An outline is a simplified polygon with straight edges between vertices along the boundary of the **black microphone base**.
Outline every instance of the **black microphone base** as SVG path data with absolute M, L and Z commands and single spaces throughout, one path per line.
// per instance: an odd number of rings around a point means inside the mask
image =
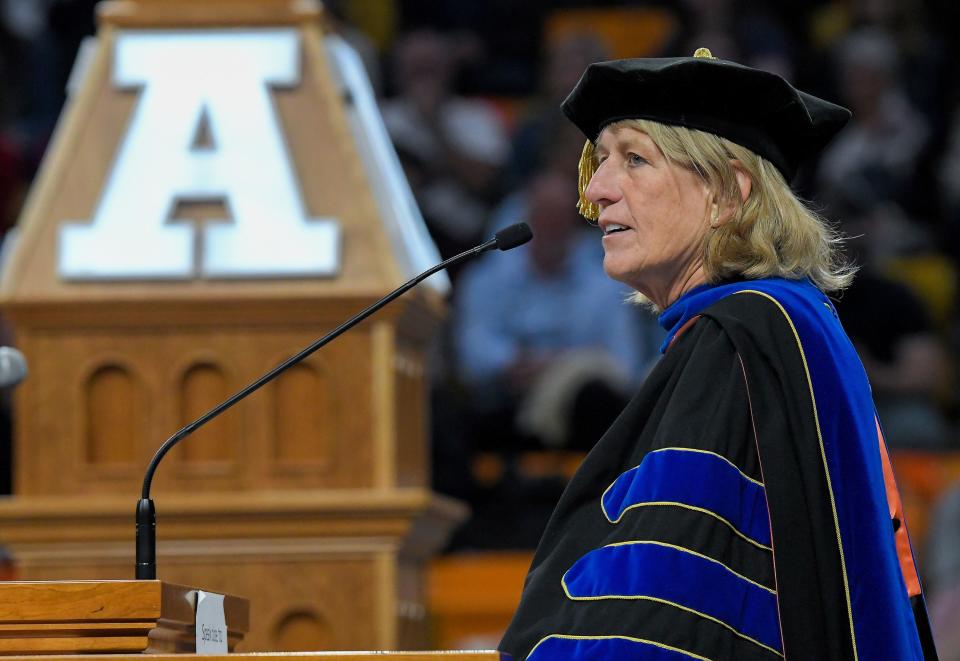
M 136 512 L 136 553 L 135 576 L 136 580 L 156 580 L 156 515 L 153 501 L 147 498 L 143 498 L 138 501 Z

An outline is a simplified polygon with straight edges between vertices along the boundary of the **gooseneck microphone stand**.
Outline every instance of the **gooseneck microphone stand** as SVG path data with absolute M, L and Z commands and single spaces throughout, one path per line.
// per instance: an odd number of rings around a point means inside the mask
M 501 230 L 490 240 L 446 260 L 418 275 L 300 351 L 175 433 L 160 446 L 149 463 L 144 477 L 141 496 L 136 508 L 136 554 L 135 577 L 139 580 L 156 580 L 156 512 L 150 493 L 153 476 L 161 460 L 175 445 L 214 418 L 274 379 L 286 370 L 302 361 L 319 349 L 435 273 L 492 249 L 508 250 L 523 244 L 532 239 L 532 233 L 526 223 L 518 223 Z

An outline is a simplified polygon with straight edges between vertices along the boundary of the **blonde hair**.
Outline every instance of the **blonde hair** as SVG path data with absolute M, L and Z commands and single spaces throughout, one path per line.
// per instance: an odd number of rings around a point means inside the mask
M 821 217 L 796 196 L 778 169 L 765 159 L 747 148 L 707 132 L 640 119 L 618 121 L 610 126 L 628 126 L 648 135 L 669 162 L 698 174 L 713 192 L 719 205 L 734 205 L 733 215 L 724 223 L 706 234 L 703 252 L 705 273 L 709 283 L 737 277 L 756 279 L 768 277 L 808 278 L 824 292 L 838 292 L 849 286 L 856 269 L 844 257 L 841 250 L 843 239 L 827 220 Z M 585 217 L 595 221 L 601 210 L 584 197 L 585 188 L 596 169 L 592 143 L 587 141 L 580 161 L 580 201 L 577 206 Z M 739 162 L 752 181 L 751 190 L 746 200 L 742 200 L 739 186 L 731 159 Z

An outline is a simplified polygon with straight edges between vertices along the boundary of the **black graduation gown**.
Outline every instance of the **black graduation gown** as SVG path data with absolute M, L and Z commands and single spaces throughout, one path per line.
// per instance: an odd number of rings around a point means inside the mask
M 842 424 L 818 417 L 816 398 L 840 397 L 825 387 L 810 354 L 822 349 L 810 335 L 808 317 L 846 342 L 829 302 L 812 285 L 772 279 L 708 289 L 690 295 L 672 333 L 672 344 L 640 390 L 582 464 L 560 500 L 535 554 L 520 604 L 499 648 L 519 659 L 654 659 L 668 661 L 692 659 L 880 659 L 875 650 L 890 649 L 888 659 L 935 659 L 921 594 L 907 594 L 911 567 L 877 571 L 864 558 L 863 541 L 883 548 L 883 556 L 897 557 L 896 532 L 906 533 L 900 522 L 887 519 L 885 485 L 870 484 L 871 509 L 851 518 L 850 507 L 863 495 L 839 485 L 877 478 L 872 459 L 866 479 L 850 464 L 838 475 L 836 454 L 846 432 Z M 837 380 L 852 367 L 843 364 L 829 377 Z M 889 606 L 868 603 L 873 593 L 884 599 Z M 871 439 L 856 441 L 870 449 Z

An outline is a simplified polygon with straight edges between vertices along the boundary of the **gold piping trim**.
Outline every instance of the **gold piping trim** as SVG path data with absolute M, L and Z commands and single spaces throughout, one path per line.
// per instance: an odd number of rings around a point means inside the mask
M 611 595 L 595 597 L 573 597 L 569 592 L 564 579 L 562 582 L 562 587 L 567 597 L 573 601 L 589 601 L 612 600 L 637 601 L 650 601 L 671 606 L 696 615 L 720 625 L 736 635 L 765 649 L 783 658 L 783 654 L 763 643 L 739 631 L 729 624 L 707 614 L 671 601 L 654 597 L 642 595 Z
M 766 551 L 772 551 L 772 548 L 761 543 L 751 538 L 739 530 L 729 521 L 713 511 L 695 506 L 677 502 L 669 501 L 649 501 L 651 502 L 638 503 L 631 505 L 624 510 L 620 517 L 615 520 L 610 519 L 608 515 L 607 520 L 613 524 L 617 524 L 629 511 L 640 507 L 655 506 L 674 506 L 706 514 L 714 518 L 728 526 L 735 534 L 751 544 Z M 604 508 L 605 517 L 606 512 Z
M 776 591 L 753 580 L 739 573 L 720 561 L 700 553 L 688 548 L 653 540 L 630 540 L 632 541 L 619 542 L 606 545 L 599 548 L 606 548 L 633 545 L 638 545 L 649 544 L 669 548 L 707 560 L 722 567 L 730 573 L 743 580 L 776 596 Z
M 678 447 L 666 447 L 662 448 L 659 448 L 648 453 L 651 454 L 668 450 L 678 451 L 693 452 L 711 455 L 716 457 L 722 460 L 738 471 L 739 474 L 747 480 L 761 487 L 764 487 L 764 483 L 753 478 L 747 475 L 735 464 L 727 458 L 717 453 L 707 450 L 694 448 Z
M 764 475 L 763 462 L 759 452 L 759 440 L 756 428 L 756 424 L 752 402 L 749 383 L 742 357 L 738 352 L 737 357 L 740 364 L 747 396 L 751 425 L 753 431 L 755 446 L 757 450 L 758 462 L 762 476 Z M 776 564 L 774 561 L 772 565 L 774 585 L 776 590 L 779 590 Z M 782 618 L 778 618 L 778 624 L 782 642 L 784 638 L 783 631 Z M 768 517 L 768 524 L 772 530 L 772 519 L 768 507 L 767 511 Z M 777 597 L 777 604 L 778 616 L 780 611 L 780 606 L 779 597 Z M 773 546 L 772 535 L 771 537 L 771 547 Z
M 641 643 L 648 644 L 667 650 L 683 654 L 698 661 L 712 661 L 711 659 L 668 645 L 654 641 L 627 636 L 615 635 L 589 636 L 561 634 L 551 634 L 541 639 L 531 650 L 527 658 L 532 655 L 537 648 L 543 643 L 552 638 L 575 640 L 603 640 L 618 639 Z
M 797 331 L 789 314 L 777 299 L 767 293 L 756 290 L 740 290 L 737 294 L 752 293 L 766 298 L 776 305 L 787 321 L 794 336 L 803 363 L 808 386 L 813 407 L 813 412 L 821 456 L 828 488 L 838 545 L 851 635 L 855 661 L 858 659 L 857 647 L 852 614 L 852 606 L 842 541 L 833 489 L 822 437 L 816 405 L 816 401 L 805 353 Z
M 697 452 L 714 456 L 726 462 L 740 473 L 746 479 L 765 489 L 764 483 L 751 478 L 741 471 L 738 467 L 725 457 L 711 451 L 691 448 L 675 447 L 667 447 L 663 448 L 659 448 L 648 453 L 648 455 L 658 452 L 669 450 Z M 617 523 L 622 519 L 623 513 L 616 521 L 612 520 L 605 508 L 604 499 L 609 491 L 624 474 L 639 469 L 643 462 L 641 460 L 641 464 L 627 470 L 620 474 L 603 492 L 600 502 L 602 511 L 609 522 L 613 523 Z M 623 511 L 625 512 L 630 509 L 629 507 Z

